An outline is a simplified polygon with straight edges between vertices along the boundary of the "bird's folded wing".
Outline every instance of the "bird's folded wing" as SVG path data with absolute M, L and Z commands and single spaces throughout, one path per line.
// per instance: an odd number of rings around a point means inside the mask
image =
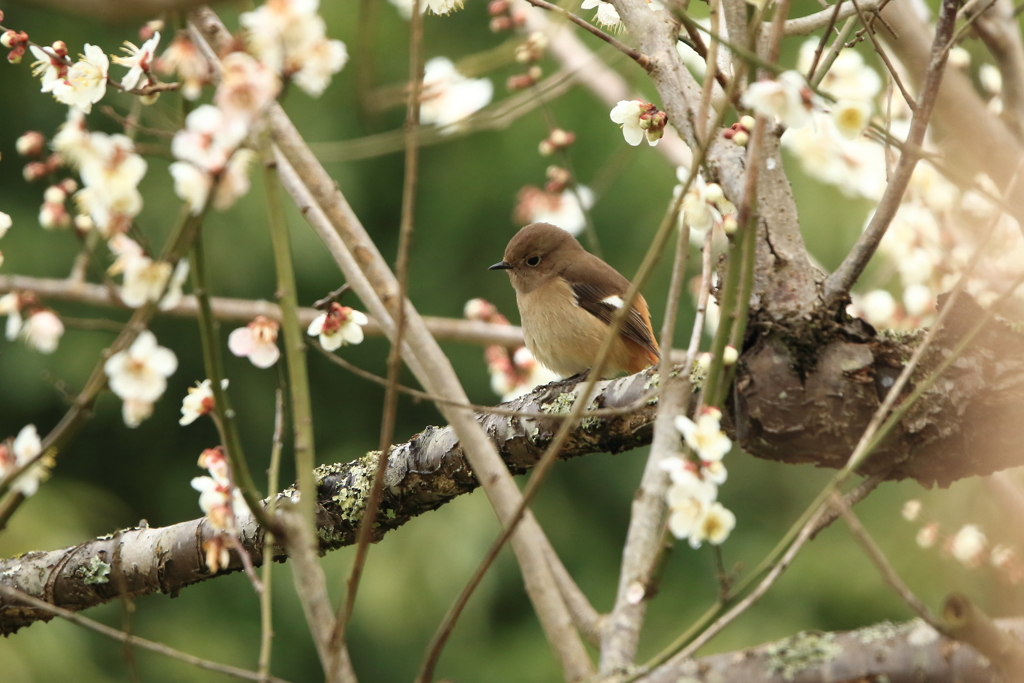
M 604 291 L 599 286 L 577 283 L 570 283 L 579 306 L 608 325 L 618 309 L 622 307 L 624 301 L 620 295 L 612 292 Z M 620 334 L 638 344 L 656 357 L 659 355 L 657 345 L 652 335 L 647 317 L 639 307 L 647 308 L 642 299 L 638 299 L 621 325 Z

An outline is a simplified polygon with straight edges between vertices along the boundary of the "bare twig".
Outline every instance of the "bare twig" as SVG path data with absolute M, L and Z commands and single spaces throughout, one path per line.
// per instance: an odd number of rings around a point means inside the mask
M 366 507 L 358 531 L 356 553 L 347 583 L 346 596 L 339 606 L 331 641 L 336 645 L 344 641 L 346 627 L 354 608 L 358 588 L 368 551 L 371 534 L 376 521 L 395 426 L 399 389 L 399 376 L 402 366 L 402 345 L 406 324 L 405 306 L 398 306 L 395 318 L 395 329 L 387 361 L 387 377 L 380 433 L 378 461 Z M 404 301 L 407 297 L 409 252 L 414 222 L 415 203 L 418 174 L 418 142 L 420 99 L 423 75 L 422 57 L 423 17 L 420 11 L 420 0 L 412 0 L 409 45 L 409 83 L 406 118 L 406 155 L 396 272 L 398 301 Z
M 324 572 L 318 560 L 318 542 L 302 517 L 291 510 L 282 510 L 277 516 L 284 531 L 283 538 L 290 558 L 293 564 L 293 581 L 317 650 L 328 683 L 356 683 L 356 678 L 345 642 L 333 644 L 334 616 L 331 609 Z
M 869 533 L 863 526 L 841 496 L 833 492 L 831 499 L 831 505 L 839 511 L 854 538 L 875 565 L 885 581 L 919 617 L 940 632 L 944 632 L 945 626 L 911 590 L 902 580 Z
M 659 368 L 659 408 L 655 423 L 652 445 L 640 484 L 632 502 L 630 520 L 623 552 L 616 601 L 605 626 L 602 641 L 600 669 L 603 676 L 625 669 L 634 659 L 657 561 L 663 547 L 662 538 L 667 504 L 668 476 L 661 466 L 663 460 L 680 454 L 680 439 L 674 425 L 675 416 L 687 412 L 690 397 L 688 375 L 692 362 L 688 360 L 679 379 L 671 377 L 671 362 L 665 355 L 661 358 Z M 660 339 L 663 348 L 671 348 L 686 268 L 689 243 L 689 226 L 684 221 L 678 230 L 672 273 Z
M 550 3 L 545 0 L 525 0 L 531 4 L 539 8 L 558 13 L 570 21 L 604 41 L 632 59 L 645 70 L 651 70 L 651 59 L 637 50 L 623 43 L 580 17 L 557 5 Z
M 258 673 L 207 660 L 184 653 L 162 644 L 124 633 L 76 613 L 53 605 L 0 582 L 0 591 L 7 599 L 27 604 L 38 609 L 60 617 L 68 621 L 129 645 L 161 654 L 199 668 L 246 680 L 274 683 L 288 683 L 282 679 L 273 676 L 265 677 Z
M 31 291 L 46 299 L 87 303 L 92 305 L 130 310 L 103 285 L 75 282 L 64 279 L 39 278 L 17 275 L 0 275 L 0 294 L 15 291 Z M 524 345 L 521 327 L 509 325 L 502 325 L 452 318 L 424 317 L 424 322 L 436 339 L 486 345 L 494 344 L 513 348 Z M 212 314 L 219 320 L 246 323 L 259 315 L 278 321 L 282 319 L 281 307 L 268 301 L 218 297 L 210 297 Z M 192 318 L 199 314 L 198 300 L 193 295 L 185 295 L 176 307 L 163 311 L 158 310 L 155 314 Z M 384 336 L 384 329 L 375 316 L 371 315 L 369 323 L 363 329 L 367 336 Z M 301 325 L 306 326 L 322 311 L 312 308 L 298 308 L 298 315 Z
M 258 665 L 258 672 L 265 677 L 269 676 L 272 651 L 273 630 L 272 607 L 272 569 L 273 561 L 264 560 L 262 570 L 262 583 L 264 589 L 260 595 L 261 632 Z M 284 397 L 285 387 L 279 387 L 275 393 L 275 416 L 270 459 L 268 470 L 268 490 L 274 492 L 278 491 L 281 454 L 283 447 L 284 423 Z M 267 515 L 271 518 L 275 516 L 276 496 L 272 496 L 267 507 Z M 271 532 L 266 531 L 263 540 L 264 548 L 273 547 L 274 539 Z

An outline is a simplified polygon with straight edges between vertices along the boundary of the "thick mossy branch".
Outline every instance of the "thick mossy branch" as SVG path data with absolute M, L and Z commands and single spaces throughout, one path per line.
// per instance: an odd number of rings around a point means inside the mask
M 1003 679 L 997 668 L 970 646 L 942 636 L 920 619 L 901 624 L 882 623 L 848 632 L 804 632 L 777 642 L 761 645 L 741 651 L 717 654 L 663 667 L 637 680 L 641 683 L 709 683 L 721 681 L 743 681 L 747 683 L 825 683 L 829 681 L 909 683 L 1002 683 Z M 1024 619 L 1007 619 L 997 621 L 1002 636 L 1019 639 L 1024 631 Z
M 878 334 L 858 321 L 809 321 L 799 328 L 786 328 L 754 318 L 750 342 L 739 363 L 734 388 L 726 404 L 737 440 L 752 455 L 787 463 L 811 463 L 825 467 L 842 468 L 871 416 L 921 337 Z M 1022 423 L 1018 415 L 1024 391 L 1024 334 L 997 320 L 985 327 L 968 349 L 930 389 L 862 468 L 866 473 L 886 472 L 889 479 L 913 478 L 928 486 L 1024 464 L 1020 443 Z M 175 593 L 185 586 L 211 578 L 204 565 L 202 544 L 212 533 L 201 518 L 161 529 L 131 529 L 65 549 L 30 553 L 0 562 L 0 581 L 72 611 L 87 608 L 118 598 L 116 587 L 94 571 L 98 565 L 119 561 L 129 594 Z M 478 483 L 451 428 L 429 427 L 392 451 L 374 538 L 477 487 Z M 650 444 L 656 407 L 650 391 L 658 382 L 652 369 L 632 376 L 598 383 L 588 408 L 627 408 L 622 414 L 586 417 L 570 434 L 562 459 L 601 452 L 620 452 Z M 513 474 L 533 468 L 582 386 L 578 381 L 566 381 L 539 388 L 503 407 L 529 412 L 530 416 L 478 415 L 478 419 Z M 323 551 L 353 543 L 378 455 L 370 453 L 354 462 L 318 467 L 318 528 Z M 942 360 L 982 312 L 965 297 L 919 375 L 918 381 Z M 8 634 L 47 615 L 0 600 L 0 633 Z M 242 540 L 257 564 L 263 561 L 261 530 L 251 520 L 243 527 Z

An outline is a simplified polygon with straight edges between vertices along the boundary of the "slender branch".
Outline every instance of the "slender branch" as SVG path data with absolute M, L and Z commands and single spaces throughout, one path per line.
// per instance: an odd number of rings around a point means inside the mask
M 284 530 L 283 534 L 289 557 L 293 563 L 293 581 L 324 671 L 327 683 L 356 683 L 356 678 L 345 643 L 332 644 L 335 619 L 331 609 L 325 576 L 317 553 L 318 543 L 316 538 L 303 517 L 292 510 L 283 509 L 278 515 Z
M 638 489 L 633 498 L 629 525 L 623 551 L 616 601 L 605 626 L 602 641 L 600 669 L 603 676 L 625 669 L 634 660 L 657 561 L 663 546 L 662 539 L 667 505 L 668 476 L 661 466 L 662 461 L 680 454 L 680 439 L 674 424 L 676 415 L 687 413 L 690 396 L 688 376 L 689 363 L 685 365 L 680 378 L 671 378 L 671 361 L 665 355 L 661 358 L 659 368 L 659 410 L 655 421 L 652 445 Z M 684 221 L 677 232 L 675 255 L 660 339 L 663 348 L 671 348 L 682 287 L 685 276 L 689 243 L 689 226 Z
M 10 601 L 29 605 L 36 609 L 62 618 L 70 622 L 131 646 L 161 654 L 199 668 L 246 680 L 274 683 L 288 683 L 279 677 L 268 676 L 193 656 L 159 643 L 125 633 L 112 628 L 69 610 L 58 607 L 0 582 L 0 593 Z
M 646 55 L 627 45 L 578 16 L 559 6 L 543 0 L 525 0 L 531 4 L 542 9 L 555 12 L 604 41 L 632 59 L 647 72 L 651 69 L 651 59 Z
M 857 9 L 851 4 L 840 0 L 835 3 L 834 8 L 827 8 L 808 16 L 786 20 L 784 31 L 786 36 L 805 36 L 839 21 L 843 21 L 857 14 Z M 869 0 L 860 4 L 860 9 L 864 12 L 873 12 L 888 0 Z
M 103 285 L 76 282 L 65 279 L 38 278 L 18 275 L 0 275 L 0 294 L 15 291 L 31 291 L 45 299 L 86 303 L 97 306 L 129 310 L 118 297 Z M 455 318 L 424 317 L 424 323 L 436 339 L 486 345 L 497 345 L 513 348 L 524 345 L 522 331 L 518 326 L 494 324 Z M 247 323 L 259 315 L 281 322 L 282 318 L 281 307 L 268 301 L 218 297 L 210 297 L 212 314 L 217 320 Z M 193 295 L 185 295 L 177 306 L 167 310 L 158 310 L 155 314 L 191 318 L 199 315 L 199 303 Z M 297 312 L 301 326 L 306 327 L 321 311 L 314 308 L 298 308 Z M 367 336 L 384 336 L 385 332 L 380 322 L 371 314 L 369 323 L 363 329 Z
M 406 326 L 405 306 L 399 306 L 395 318 L 395 330 L 387 360 L 387 377 L 379 442 L 379 457 L 365 511 L 359 527 L 356 553 L 347 583 L 346 597 L 339 607 L 331 642 L 337 644 L 344 641 L 345 631 L 353 610 L 360 580 L 368 552 L 370 537 L 376 521 L 395 426 L 399 388 L 399 376 L 402 366 L 402 343 Z M 396 274 L 399 301 L 404 301 L 407 297 L 409 252 L 414 223 L 416 190 L 418 173 L 418 143 L 420 96 L 423 84 L 422 48 L 423 32 L 423 17 L 420 11 L 420 0 L 412 0 L 410 24 L 409 53 L 409 82 L 406 121 L 406 152 Z
M 889 74 L 901 92 L 908 106 L 915 113 L 919 105 L 903 83 L 898 71 L 892 63 L 878 40 L 872 27 L 857 0 L 850 0 L 856 10 L 858 17 L 874 48 L 886 67 Z M 933 106 L 945 62 L 945 58 L 948 54 L 948 50 L 944 45 L 941 63 L 939 67 L 937 81 L 930 95 Z M 936 26 L 936 42 L 940 36 L 939 26 Z M 944 35 L 944 39 L 949 43 L 951 36 Z M 955 18 L 951 18 L 950 23 L 955 28 Z M 923 98 L 928 89 L 921 93 Z M 928 75 L 924 81 L 928 84 Z
M 294 457 L 300 495 L 298 511 L 311 534 L 314 527 L 316 489 L 313 474 L 315 462 L 315 450 L 308 373 L 305 355 L 304 330 L 298 318 L 298 300 L 288 224 L 279 192 L 276 165 L 269 138 L 261 142 L 268 221 L 275 261 L 277 277 L 277 292 L 282 314 L 282 334 L 288 373 L 289 390 L 294 434 Z
M 900 205 L 904 191 L 908 185 L 919 156 L 907 148 L 902 154 L 891 179 L 868 225 L 854 246 L 834 273 L 827 278 L 824 285 L 824 305 L 835 306 L 845 298 L 873 255 Z M 932 57 L 927 67 L 920 96 L 914 111 L 907 140 L 916 147 L 922 146 L 928 123 L 934 108 L 948 55 L 946 48 L 955 27 L 955 18 L 958 4 L 952 0 L 944 0 L 932 45 Z
M 852 511 L 839 495 L 833 492 L 831 499 L 832 507 L 839 512 L 854 538 L 871 560 L 885 581 L 921 619 L 941 633 L 945 633 L 945 626 L 911 590 L 902 580 L 877 544 Z
M 229 397 L 223 384 L 224 376 L 218 328 L 210 307 L 205 254 L 201 229 L 192 247 L 192 276 L 194 293 L 199 305 L 198 319 L 202 351 L 206 373 L 209 379 L 214 398 L 215 423 L 230 464 L 232 478 L 240 490 L 250 510 L 262 526 L 270 526 L 270 520 L 263 508 L 260 492 L 252 478 L 242 447 L 235 414 L 229 402 Z
M 260 595 L 261 634 L 260 641 L 260 651 L 258 661 L 258 672 L 265 677 L 269 675 L 272 652 L 273 630 L 272 605 L 272 561 L 263 562 L 261 581 L 264 589 Z M 279 387 L 275 393 L 275 416 L 270 459 L 268 470 L 268 491 L 277 491 L 279 484 L 279 474 L 284 432 L 284 394 L 287 387 Z M 271 496 L 267 508 L 267 515 L 273 519 L 276 509 L 276 496 Z M 273 546 L 275 540 L 269 529 L 264 536 L 264 546 Z

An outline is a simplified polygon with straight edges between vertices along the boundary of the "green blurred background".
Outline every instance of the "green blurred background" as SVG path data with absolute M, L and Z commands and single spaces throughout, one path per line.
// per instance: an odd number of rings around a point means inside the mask
M 119 401 L 106 394 L 72 448 L 63 454 L 52 478 L 0 534 L 0 556 L 70 545 L 144 520 L 156 527 L 200 516 L 196 493 L 189 486 L 200 450 L 216 443 L 209 421 L 178 427 L 180 399 L 204 374 L 195 323 L 158 317 L 151 326 L 162 344 L 173 349 L 181 362 L 152 418 L 133 431 L 122 425 Z M 543 184 L 548 160 L 535 152 L 548 126 L 539 108 L 500 132 L 481 133 L 422 150 L 409 294 L 422 314 L 459 317 L 467 299 L 485 296 L 516 321 L 514 296 L 504 275 L 486 272 L 517 227 L 511 220 L 515 194 L 524 184 Z M 350 634 L 350 650 L 361 680 L 410 680 L 436 625 L 499 529 L 483 497 L 472 494 L 391 533 L 371 551 Z M 815 539 L 761 603 L 707 646 L 706 653 L 748 646 L 808 629 L 844 629 L 909 616 L 842 528 L 832 528 Z M 662 156 L 646 146 L 630 151 L 596 97 L 576 87 L 550 107 L 557 123 L 578 136 L 569 153 L 582 182 L 610 179 L 592 214 L 606 258 L 627 276 L 634 273 L 666 207 L 676 176 Z M 533 507 L 573 575 L 600 611 L 610 608 L 630 505 L 646 457 L 646 448 L 613 457 L 605 453 L 558 464 Z M 898 509 L 908 497 L 924 497 L 926 516 L 947 522 L 946 529 L 979 522 L 997 543 L 998 513 L 979 481 L 966 481 L 946 491 L 924 492 L 915 483 L 885 484 L 857 510 L 910 585 L 932 606 L 951 590 L 963 590 L 995 616 L 1019 612 L 1021 595 L 984 568 L 972 572 L 912 543 L 917 527 L 902 520 Z M 506 550 L 470 603 L 441 660 L 438 675 L 473 681 L 559 681 L 559 672 L 523 591 L 515 562 Z M 0 66 L 0 209 L 12 215 L 14 226 L 1 243 L 5 273 L 64 278 L 80 245 L 71 232 L 45 232 L 35 220 L 44 187 L 25 185 L 13 142 L 27 129 L 53 134 L 67 110 L 39 91 L 26 63 Z M 258 603 L 245 577 L 236 573 L 186 589 L 175 599 L 160 595 L 138 599 L 135 633 L 197 655 L 255 669 L 259 636 Z M 762 462 L 736 450 L 726 459 L 731 475 L 719 494 L 739 522 L 723 549 L 726 566 L 754 567 L 807 505 L 831 472 Z M 44 434 L 56 423 L 114 333 L 69 328 L 55 355 L 42 357 L 19 343 L 0 342 L 0 438 L 34 422 Z M 6 682 L 71 680 L 87 683 L 128 680 L 120 645 L 61 621 L 36 625 L 0 642 L 0 678 Z M 258 169 L 252 192 L 228 212 L 209 216 L 206 232 L 215 295 L 272 299 L 276 283 Z M 310 358 L 318 462 L 348 461 L 377 446 L 383 391 L 312 354 Z M 645 628 L 640 660 L 657 653 L 707 608 L 717 594 L 713 555 L 708 546 L 694 552 L 684 544 L 673 552 Z M 309 142 L 345 141 L 402 126 L 401 108 L 361 118 L 355 92 L 355 68 L 364 56 L 357 54 L 318 101 L 292 87 L 284 105 Z M 394 259 L 400 210 L 403 157 L 400 153 L 326 166 L 389 261 Z M 788 159 L 810 251 L 827 267 L 835 267 L 857 234 L 870 207 L 804 176 Z M 293 682 L 323 679 L 293 588 L 288 564 L 274 567 L 274 673 Z M 137 41 L 138 20 L 115 25 L 8 3 L 4 22 L 42 44 L 63 39 L 75 55 L 87 41 L 114 53 L 123 40 Z M 253 472 L 263 473 L 268 459 L 277 371 L 262 371 L 228 354 L 227 370 Z M 471 0 L 464 12 L 426 19 L 425 55 L 457 59 L 496 47 L 509 37 L 488 32 L 485 3 Z M 289 210 L 301 303 L 307 306 L 343 281 L 336 267 L 295 210 Z M 378 85 L 394 85 L 407 77 L 407 25 L 390 4 L 377 0 L 372 57 Z M 138 224 L 154 245 L 162 244 L 178 208 L 164 159 L 151 157 Z M 444 345 L 473 402 L 494 403 L 481 347 L 450 343 Z M 213 681 L 225 678 L 146 652 L 136 652 L 143 681 Z M 355 51 L 358 3 L 352 0 L 323 6 L 330 33 Z M 401 399 L 395 439 L 401 442 L 440 418 L 434 407 Z M 375 337 L 340 353 L 361 366 L 384 375 L 387 344 Z M 662 315 L 670 265 L 664 260 L 644 291 L 657 324 Z M 334 599 L 340 598 L 352 553 L 343 549 L 323 559 Z M 143 114 L 147 125 L 171 125 L 178 103 L 168 95 Z M 124 320 L 124 312 L 55 303 L 62 315 Z M 640 70 L 619 58 L 613 63 L 636 86 L 653 95 Z M 87 615 L 120 627 L 121 605 L 111 603 Z M 492 72 L 497 100 L 506 96 L 504 80 L 520 70 L 513 64 Z M 117 125 L 97 110 L 89 118 L 90 128 L 115 132 Z M 688 335 L 692 304 L 685 301 L 677 335 Z M 112 92 L 103 102 L 126 113 L 128 97 Z M 228 26 L 236 28 L 239 6 L 220 6 Z M 796 3 L 793 15 L 812 13 L 819 5 L 808 0 Z M 792 64 L 799 42 L 791 42 L 783 56 Z M 287 460 L 283 480 L 295 474 Z

